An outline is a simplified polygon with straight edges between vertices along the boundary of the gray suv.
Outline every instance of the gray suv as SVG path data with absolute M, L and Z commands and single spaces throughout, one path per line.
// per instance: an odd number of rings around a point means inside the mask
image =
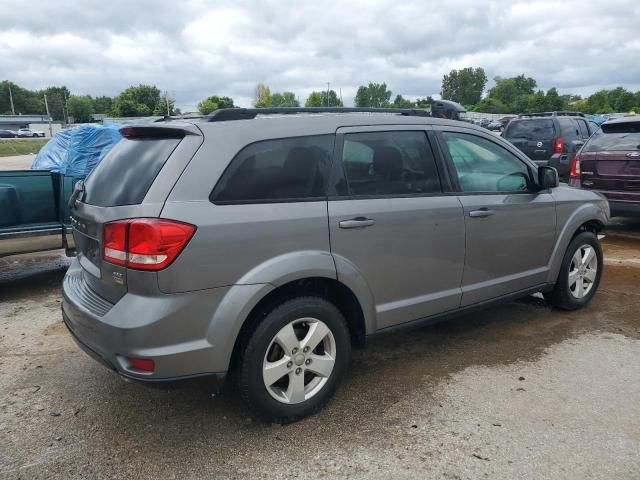
M 596 193 L 558 185 L 557 171 L 550 167 L 539 167 L 512 145 L 481 128 L 466 123 L 428 117 L 417 111 L 370 112 L 285 110 L 221 109 L 208 117 L 122 128 L 123 138 L 85 181 L 77 185 L 71 202 L 77 254 L 64 280 L 63 318 L 72 335 L 87 353 L 124 377 L 149 383 L 203 376 L 222 377 L 233 371 L 243 398 L 257 417 L 287 423 L 317 411 L 334 393 L 347 368 L 351 348 L 363 346 L 367 336 L 428 321 L 541 291 L 554 306 L 568 310 L 583 307 L 596 293 L 602 270 L 602 254 L 597 235 L 610 216 L 607 201 Z

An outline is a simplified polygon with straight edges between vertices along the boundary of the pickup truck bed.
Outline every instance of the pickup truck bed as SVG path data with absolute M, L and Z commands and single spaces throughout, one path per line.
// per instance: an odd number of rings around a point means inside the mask
M 68 201 L 73 191 L 73 186 L 78 179 L 42 170 L 14 170 L 12 171 L 0 171 L 0 256 L 54 249 L 64 248 L 69 252 L 74 248 L 69 215 Z

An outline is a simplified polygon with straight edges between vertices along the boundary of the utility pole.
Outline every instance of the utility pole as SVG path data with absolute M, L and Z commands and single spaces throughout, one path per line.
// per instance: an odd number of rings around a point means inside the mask
M 343 102 L 341 90 L 341 86 L 339 90 L 340 101 L 341 105 Z
M 329 98 L 330 85 L 330 82 L 327 82 L 327 107 L 331 106 L 330 105 Z
M 52 131 L 51 117 L 50 115 L 48 103 L 46 94 L 44 94 L 44 98 L 46 110 L 48 118 L 49 128 L 50 137 L 52 137 L 53 136 Z
M 12 94 L 11 85 L 12 84 L 8 83 L 9 94 L 11 109 L 13 115 L 15 115 L 15 111 L 13 99 Z

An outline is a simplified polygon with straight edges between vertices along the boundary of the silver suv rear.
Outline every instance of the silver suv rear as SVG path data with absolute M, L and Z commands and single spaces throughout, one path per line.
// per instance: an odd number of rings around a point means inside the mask
M 236 373 L 241 394 L 255 415 L 276 422 L 292 421 L 318 410 L 331 396 L 345 372 L 352 346 L 362 346 L 367 336 L 541 291 L 553 305 L 570 310 L 584 306 L 596 293 L 602 269 L 602 255 L 596 234 L 608 220 L 608 202 L 595 193 L 559 186 L 555 169 L 537 166 L 512 145 L 481 128 L 465 123 L 432 118 L 415 111 L 310 114 L 299 108 L 296 115 L 261 115 L 258 110 L 220 110 L 207 118 L 123 128 L 124 138 L 76 191 L 72 213 L 78 254 L 64 280 L 63 319 L 83 350 L 125 377 L 151 382 Z

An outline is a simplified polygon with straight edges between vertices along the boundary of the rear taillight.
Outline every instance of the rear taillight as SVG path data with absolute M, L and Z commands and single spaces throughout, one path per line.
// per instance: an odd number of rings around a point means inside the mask
M 563 137 L 559 137 L 555 139 L 554 146 L 554 153 L 559 154 L 565 153 L 564 150 L 564 142 Z
M 580 178 L 580 166 L 581 158 L 579 154 L 577 154 L 572 160 L 570 166 L 570 177 L 573 178 Z
M 132 219 L 112 222 L 105 224 L 103 240 L 103 259 L 108 262 L 134 269 L 156 271 L 165 268 L 180 254 L 195 232 L 196 226 L 171 220 L 159 219 Z

